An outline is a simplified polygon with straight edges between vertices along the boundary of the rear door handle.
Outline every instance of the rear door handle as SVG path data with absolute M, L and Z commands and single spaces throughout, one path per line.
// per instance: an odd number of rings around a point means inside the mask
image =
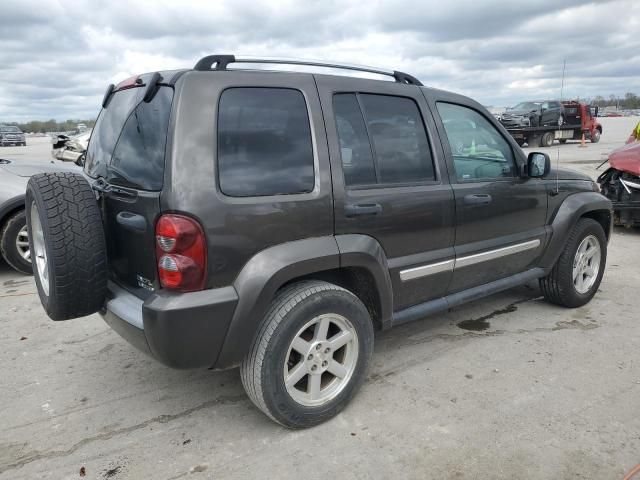
M 487 194 L 469 194 L 464 197 L 464 203 L 467 205 L 486 205 L 491 203 L 492 199 L 491 195 Z
M 382 212 L 382 205 L 375 203 L 371 204 L 363 204 L 349 205 L 345 206 L 345 214 L 347 217 L 351 217 L 367 215 L 374 215 L 378 214 Z

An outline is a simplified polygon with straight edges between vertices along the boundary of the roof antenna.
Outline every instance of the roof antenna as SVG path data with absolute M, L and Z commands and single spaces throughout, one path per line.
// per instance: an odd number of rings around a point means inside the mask
M 556 188 L 555 195 L 559 195 L 559 170 L 558 172 L 559 167 L 560 149 L 560 142 L 557 147 L 556 170 Z M 560 103 L 562 106 L 563 98 L 563 92 L 565 75 L 566 63 L 566 59 L 564 59 L 563 62 L 562 78 L 561 82 L 560 99 Z M 559 136 L 561 136 L 561 126 L 559 123 L 558 128 Z

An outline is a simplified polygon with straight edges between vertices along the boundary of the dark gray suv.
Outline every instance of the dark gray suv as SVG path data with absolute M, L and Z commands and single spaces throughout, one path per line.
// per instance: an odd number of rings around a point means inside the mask
M 524 154 L 502 126 L 477 102 L 459 95 L 426 88 L 411 75 L 385 69 L 292 60 L 237 58 L 228 55 L 204 57 L 190 70 L 158 72 L 134 77 L 108 90 L 87 150 L 84 175 L 65 173 L 37 175 L 29 181 L 26 208 L 38 290 L 44 308 L 53 320 L 64 320 L 99 312 L 119 334 L 163 363 L 174 368 L 239 368 L 248 396 L 267 416 L 288 427 L 308 427 L 332 417 L 347 404 L 364 380 L 372 353 L 375 333 L 538 278 L 548 300 L 566 307 L 580 307 L 593 297 L 602 278 L 611 226 L 611 205 L 587 176 L 567 170 L 550 171 L 549 157 L 541 153 Z M 239 69 L 238 63 L 299 63 L 386 76 L 388 81 L 311 73 Z

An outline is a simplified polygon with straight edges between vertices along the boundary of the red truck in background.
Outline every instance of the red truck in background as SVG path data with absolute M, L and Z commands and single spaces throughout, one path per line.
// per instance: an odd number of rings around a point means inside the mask
M 527 143 L 529 147 L 550 147 L 556 139 L 561 143 L 565 143 L 569 140 L 581 140 L 583 134 L 593 143 L 598 143 L 603 130 L 601 125 L 597 120 L 593 108 L 589 105 L 576 101 L 562 101 L 561 125 L 523 126 L 510 125 L 502 122 L 513 137 L 521 146 Z

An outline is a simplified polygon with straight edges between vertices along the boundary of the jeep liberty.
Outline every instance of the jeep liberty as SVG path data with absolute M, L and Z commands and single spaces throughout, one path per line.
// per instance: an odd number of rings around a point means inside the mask
M 26 210 L 37 289 L 44 308 L 52 320 L 66 320 L 98 312 L 113 329 L 138 348 L 171 368 L 239 368 L 248 397 L 269 417 L 288 428 L 308 427 L 329 419 L 344 408 L 363 382 L 372 356 L 374 332 L 415 320 L 536 279 L 548 301 L 568 308 L 584 305 L 595 295 L 603 275 L 611 226 L 611 204 L 589 177 L 566 169 L 552 169 L 546 153 L 524 154 L 502 125 L 478 103 L 464 96 L 424 87 L 415 77 L 398 71 L 340 64 L 213 55 L 200 59 L 193 69 L 139 75 L 107 89 L 88 147 L 83 173 L 48 173 L 32 176 L 27 187 Z M 290 71 L 277 65 L 313 65 L 378 76 L 382 79 Z M 268 64 L 280 71 L 250 69 L 252 63 Z

